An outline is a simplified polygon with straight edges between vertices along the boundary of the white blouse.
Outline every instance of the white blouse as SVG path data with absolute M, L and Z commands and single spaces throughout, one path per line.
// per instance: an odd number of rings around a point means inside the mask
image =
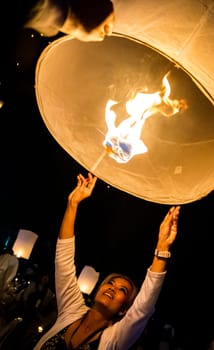
M 89 308 L 86 304 L 82 294 L 77 283 L 76 270 L 74 259 L 75 255 L 75 237 L 67 239 L 57 239 L 55 263 L 55 273 L 56 293 L 58 312 L 58 316 L 56 322 L 51 328 L 39 341 L 34 348 L 34 350 L 39 350 L 44 343 L 50 338 L 56 334 L 65 327 L 71 324 L 82 317 L 86 313 Z M 122 319 L 111 326 L 107 327 L 103 332 L 100 341 L 98 350 L 126 350 L 135 343 L 142 333 L 149 319 L 153 313 L 156 302 L 161 290 L 166 272 L 160 273 L 153 272 L 148 269 L 146 276 L 140 290 L 137 295 L 132 305 Z

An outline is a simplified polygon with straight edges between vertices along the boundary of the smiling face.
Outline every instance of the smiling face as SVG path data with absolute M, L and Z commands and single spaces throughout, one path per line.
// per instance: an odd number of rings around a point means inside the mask
M 94 302 L 95 302 L 94 305 L 99 307 L 100 306 L 108 311 L 108 313 L 113 316 L 112 317 L 119 314 L 119 312 L 125 312 L 131 295 L 133 291 L 133 288 L 130 282 L 124 278 L 120 277 L 114 277 L 109 280 L 109 281 L 102 283 L 96 294 Z

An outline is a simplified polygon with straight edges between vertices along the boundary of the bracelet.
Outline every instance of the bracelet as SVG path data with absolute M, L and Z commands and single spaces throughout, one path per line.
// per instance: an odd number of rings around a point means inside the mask
M 155 249 L 155 251 L 154 255 L 158 258 L 169 258 L 171 257 L 171 253 L 168 251 L 160 251 L 157 249 Z

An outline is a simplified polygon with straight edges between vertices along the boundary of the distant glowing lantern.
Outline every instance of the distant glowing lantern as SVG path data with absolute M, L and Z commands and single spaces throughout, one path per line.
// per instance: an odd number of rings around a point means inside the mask
M 44 329 L 41 325 L 39 327 L 38 325 L 37 331 L 38 329 L 38 333 L 42 333 Z
M 37 63 L 35 84 L 36 96 L 40 112 L 49 131 L 61 146 L 79 163 L 86 169 L 108 184 L 137 197 L 154 202 L 166 204 L 180 204 L 192 202 L 203 197 L 214 189 L 214 83 L 213 56 L 214 5 L 213 1 L 183 0 L 167 1 L 156 6 L 152 3 L 139 0 L 114 0 L 117 13 L 116 32 L 102 42 L 84 43 L 66 36 L 51 43 L 42 53 Z M 176 107 L 170 118 L 166 117 L 171 109 L 173 100 Z M 155 99 L 149 107 L 147 102 L 150 97 Z M 137 104 L 141 104 L 141 111 L 135 109 Z M 165 95 L 161 87 L 161 84 L 165 85 Z
M 82 270 L 78 278 L 78 284 L 82 293 L 89 295 L 90 295 L 96 284 L 99 278 L 99 272 L 96 271 L 93 267 L 89 266 L 86 265 Z
M 15 243 L 14 241 L 13 250 L 15 255 L 20 258 L 29 259 L 30 256 L 35 243 L 38 237 L 38 235 L 31 231 L 23 229 L 20 229 L 17 236 Z

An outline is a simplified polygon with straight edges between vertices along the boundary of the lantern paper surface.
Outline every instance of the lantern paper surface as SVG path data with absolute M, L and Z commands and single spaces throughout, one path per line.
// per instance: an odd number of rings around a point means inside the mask
M 18 257 L 29 259 L 30 256 L 35 243 L 38 237 L 38 235 L 31 231 L 23 229 L 20 229 L 17 236 L 16 241 L 15 241 L 13 246 L 14 254 Z
M 214 1 L 174 1 L 165 1 L 160 5 L 158 1 L 144 2 L 137 0 L 115 0 L 116 20 L 115 34 L 102 42 L 94 43 L 85 43 L 66 37 L 56 40 L 45 49 L 39 58 L 36 69 L 36 96 L 41 115 L 47 127 L 55 139 L 75 160 L 102 180 L 115 187 L 135 196 L 154 202 L 166 204 L 180 204 L 192 202 L 206 195 L 214 189 L 214 74 L 214 66 L 212 56 L 214 42 L 213 38 L 214 28 Z M 116 101 L 114 110 L 117 125 L 127 117 L 126 103 L 137 90 L 151 94 L 160 90 L 163 76 L 170 71 L 169 79 L 172 99 L 185 99 L 188 105 L 188 109 L 169 118 L 159 113 L 155 113 L 145 121 L 141 135 L 145 152 L 134 156 L 129 162 L 120 164 L 110 157 L 102 145 L 108 130 L 104 114 L 108 100 Z

